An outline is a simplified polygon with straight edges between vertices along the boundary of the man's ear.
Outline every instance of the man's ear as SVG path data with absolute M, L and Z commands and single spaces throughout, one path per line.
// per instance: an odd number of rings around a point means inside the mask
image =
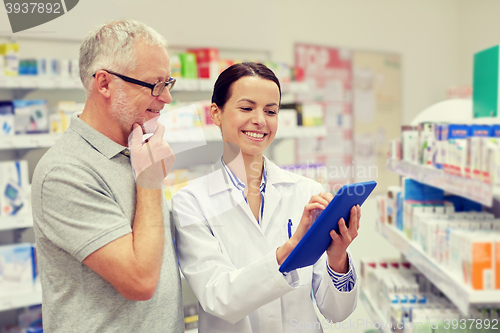
M 93 79 L 93 83 L 96 88 L 97 92 L 101 94 L 102 96 L 106 98 L 110 98 L 111 97 L 110 88 L 110 82 L 111 84 L 110 78 L 110 74 L 102 70 L 98 70 L 100 71 L 97 71 Z
M 212 103 L 210 107 L 210 116 L 214 124 L 220 127 L 221 123 L 220 117 L 221 109 L 214 103 Z

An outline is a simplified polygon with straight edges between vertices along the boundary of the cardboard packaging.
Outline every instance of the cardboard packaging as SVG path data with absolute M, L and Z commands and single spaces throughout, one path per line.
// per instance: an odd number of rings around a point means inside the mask
M 26 161 L 9 161 L 5 162 L 0 162 L 0 216 L 10 216 L 29 213 L 30 205 L 28 165 Z
M 0 101 L 0 136 L 6 136 L 15 134 L 14 125 L 14 106 L 12 101 Z
M 28 243 L 17 244 L 0 246 L 0 297 L 12 295 L 32 292 L 34 287 L 34 283 L 32 249 L 32 244 Z
M 194 79 L 198 77 L 197 62 L 195 53 L 191 53 L 187 52 L 189 53 L 180 53 L 179 56 L 181 63 L 181 70 L 182 76 L 183 78 L 187 78 Z
M 467 146 L 468 142 L 467 139 L 470 134 L 470 129 L 468 125 L 454 124 L 449 124 L 448 127 L 448 141 L 447 164 L 447 169 L 445 166 L 445 172 L 466 177 L 465 176 L 466 174 L 465 170 L 467 162 L 467 153 L 468 151 Z
M 4 68 L 4 74 L 8 76 L 17 76 L 19 71 L 19 44 L 15 43 L 5 43 L 0 45 L 0 55 L 3 55 L 5 63 Z
M 500 103 L 499 92 L 500 89 L 499 72 L 500 45 L 497 45 L 490 48 L 486 49 L 474 54 L 473 77 L 473 115 L 475 118 L 484 117 L 498 117 L 498 112 Z
M 198 49 L 190 49 L 187 51 L 196 55 L 196 59 L 198 75 L 198 78 L 205 78 L 216 79 L 219 74 L 219 50 L 215 48 L 202 48 Z
M 15 116 L 14 124 L 16 134 L 43 133 L 49 133 L 49 115 L 47 103 L 45 100 L 13 100 L 14 108 L 14 118 Z
M 471 178 L 480 179 L 481 161 L 481 149 L 483 138 L 491 136 L 491 127 L 487 125 L 470 125 L 470 135 L 467 140 L 468 140 L 467 149 L 467 159 L 465 171 L 466 177 Z

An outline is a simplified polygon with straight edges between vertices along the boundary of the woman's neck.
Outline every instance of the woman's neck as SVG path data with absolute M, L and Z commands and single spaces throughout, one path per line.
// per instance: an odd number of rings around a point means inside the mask
M 262 177 L 263 162 L 263 158 L 262 154 L 256 155 L 250 155 L 242 153 L 238 147 L 238 151 L 225 147 L 223 155 L 223 161 L 240 180 L 246 185 L 246 189 L 248 189 L 248 184 L 259 184 Z M 254 182 L 257 180 L 259 182 Z

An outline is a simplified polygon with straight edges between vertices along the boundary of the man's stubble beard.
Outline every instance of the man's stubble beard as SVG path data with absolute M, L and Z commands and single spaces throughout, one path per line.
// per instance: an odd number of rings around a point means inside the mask
M 137 116 L 138 113 L 136 109 L 128 98 L 124 89 L 123 90 L 123 85 L 118 85 L 116 91 L 115 97 L 110 109 L 113 118 L 117 120 L 120 124 L 122 130 L 128 134 L 132 131 L 132 127 L 134 123 L 138 123 L 142 126 L 145 121 L 144 117 Z

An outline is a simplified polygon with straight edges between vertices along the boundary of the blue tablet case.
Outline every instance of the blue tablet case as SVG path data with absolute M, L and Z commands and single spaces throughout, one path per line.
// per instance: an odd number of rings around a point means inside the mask
M 375 181 L 369 181 L 367 182 L 357 183 L 345 185 L 340 189 L 328 205 L 318 217 L 294 249 L 282 264 L 279 269 L 280 272 L 289 272 L 296 269 L 312 265 L 321 257 L 331 243 L 331 237 L 328 233 L 333 229 L 339 232 L 338 223 L 340 218 L 344 218 L 348 227 L 349 223 L 350 211 L 353 206 L 362 204 L 377 185 Z

